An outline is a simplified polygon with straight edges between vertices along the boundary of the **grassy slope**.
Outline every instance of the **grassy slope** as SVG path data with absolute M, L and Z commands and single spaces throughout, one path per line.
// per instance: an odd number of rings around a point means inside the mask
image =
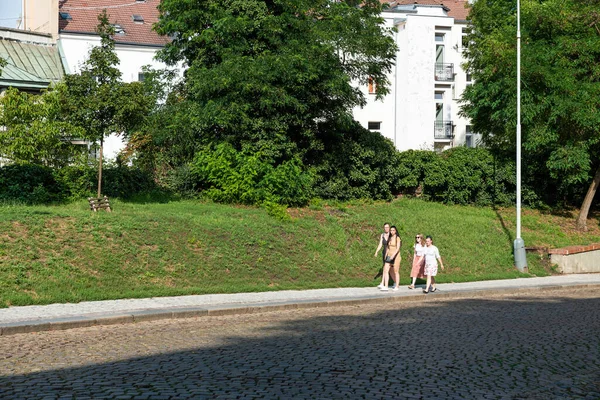
M 447 267 L 438 277 L 440 282 L 522 277 L 513 267 L 512 244 L 514 232 L 514 215 L 511 211 L 444 205 L 404 199 L 392 203 L 346 204 L 335 207 L 295 209 L 290 211 L 292 221 L 277 221 L 261 209 L 185 201 L 160 204 L 137 204 L 117 202 L 113 213 L 91 213 L 84 202 L 63 206 L 34 207 L 8 206 L 0 208 L 0 306 L 135 297 L 308 288 L 376 285 L 373 278 L 379 269 L 381 258 L 373 258 L 381 225 L 386 221 L 396 224 L 404 240 L 401 284 L 408 284 L 409 263 L 408 250 L 416 232 L 433 235 Z M 600 241 L 600 231 L 596 220 L 590 222 L 592 229 L 586 234 L 573 234 L 571 219 L 526 211 L 523 220 L 525 244 L 552 247 Z M 548 269 L 535 255 L 529 255 L 530 273 L 537 276 L 549 274 Z

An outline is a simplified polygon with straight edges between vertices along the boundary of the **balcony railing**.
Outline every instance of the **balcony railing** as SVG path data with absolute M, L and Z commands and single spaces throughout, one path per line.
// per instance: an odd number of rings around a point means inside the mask
M 453 63 L 435 63 L 435 81 L 454 81 L 454 68 Z
M 436 121 L 434 128 L 434 139 L 443 140 L 451 140 L 454 138 L 453 129 L 453 125 L 451 121 Z

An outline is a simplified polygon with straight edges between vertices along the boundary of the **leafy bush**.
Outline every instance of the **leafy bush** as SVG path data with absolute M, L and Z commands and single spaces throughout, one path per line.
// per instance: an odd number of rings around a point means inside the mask
M 438 154 L 432 151 L 412 150 L 402 152 L 398 153 L 397 160 L 395 166 L 398 178 L 395 184 L 395 186 L 400 193 L 407 194 L 415 194 L 419 186 L 421 186 L 425 178 L 425 175 L 429 165 L 434 162 L 439 157 Z
M 63 192 L 61 185 L 56 181 L 51 168 L 37 165 L 26 165 L 14 164 L 0 168 L 0 200 L 19 202 L 30 204 L 46 203 L 54 201 L 61 201 Z
M 474 204 L 483 206 L 496 205 L 510 205 L 515 202 L 516 180 L 515 166 L 513 161 L 501 161 L 495 158 L 489 150 L 482 148 L 475 148 L 458 147 L 446 151 L 440 154 L 430 151 L 408 151 L 400 153 L 399 158 L 397 187 L 404 193 L 413 194 L 416 188 L 422 184 L 424 197 L 434 201 L 452 204 Z M 539 198 L 531 188 L 523 185 L 523 203 L 534 206 L 540 206 Z
M 151 176 L 147 173 L 135 168 L 131 168 L 123 166 L 109 166 L 103 168 L 102 181 L 103 194 L 110 197 L 127 198 L 134 195 L 155 190 L 156 186 Z M 57 180 L 62 186 L 65 199 L 76 199 L 96 195 L 97 179 L 97 169 L 89 166 L 69 166 L 63 168 L 54 170 L 54 174 Z
M 104 168 L 102 176 L 103 180 L 103 194 L 113 197 L 123 198 L 125 199 L 137 194 L 154 191 L 156 187 L 151 175 L 141 170 L 122 166 Z
M 304 170 L 300 161 L 296 158 L 282 163 L 276 166 L 271 163 L 269 159 L 260 153 L 248 154 L 236 151 L 232 146 L 226 143 L 222 143 L 215 146 L 208 146 L 197 152 L 190 171 L 195 175 L 199 187 L 206 196 L 218 202 L 250 204 L 261 204 L 266 201 L 282 205 L 299 206 L 307 204 L 311 197 L 311 191 L 313 180 L 312 172 Z
M 63 190 L 63 197 L 66 199 L 70 199 L 74 200 L 91 196 L 97 186 L 97 169 L 82 165 L 80 166 L 70 166 L 55 170 L 53 172 L 55 178 L 60 184 Z
M 169 191 L 176 193 L 184 198 L 193 198 L 197 196 L 198 190 L 198 184 L 196 174 L 193 172 L 190 164 L 186 164 L 170 169 L 166 171 L 166 172 L 154 177 L 158 179 L 158 184 Z
M 396 190 L 398 154 L 392 142 L 377 132 L 368 131 L 356 123 L 347 130 L 342 130 L 337 140 L 328 140 L 332 143 L 336 146 L 325 150 L 323 159 L 317 168 L 317 178 L 315 187 L 316 195 L 323 198 L 341 200 L 365 198 L 380 199 L 391 199 Z
M 15 165 L 0 167 L 0 200 L 36 204 L 73 200 L 94 195 L 97 181 L 97 169 L 87 166 L 70 166 L 57 169 L 35 165 Z M 152 180 L 151 176 L 137 169 L 125 167 L 111 167 L 103 170 L 103 193 L 111 197 L 127 198 L 137 194 L 156 190 L 156 186 Z

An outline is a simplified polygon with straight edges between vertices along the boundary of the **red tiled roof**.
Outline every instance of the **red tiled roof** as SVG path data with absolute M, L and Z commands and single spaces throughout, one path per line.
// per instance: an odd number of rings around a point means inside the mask
M 449 9 L 448 14 L 449 16 L 459 20 L 466 20 L 467 16 L 469 12 L 467 0 L 381 0 L 381 3 L 388 3 L 392 7 L 398 5 L 409 5 L 413 4 L 430 5 L 443 5 Z
M 68 12 L 72 19 L 64 19 L 59 16 L 59 30 L 63 32 L 94 33 L 99 22 L 97 18 L 105 8 L 111 23 L 120 25 L 125 31 L 124 35 L 115 34 L 114 38 L 116 42 L 163 45 L 170 41 L 167 37 L 161 36 L 152 30 L 152 25 L 158 21 L 159 13 L 157 7 L 161 0 L 148 0 L 144 1 L 128 0 L 59 0 L 59 12 Z M 132 15 L 139 15 L 144 19 L 144 23 L 137 23 L 132 20 Z

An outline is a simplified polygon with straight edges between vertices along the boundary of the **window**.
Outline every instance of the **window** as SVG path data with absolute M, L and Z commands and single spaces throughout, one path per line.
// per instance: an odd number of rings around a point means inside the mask
M 436 91 L 434 95 L 434 99 L 436 100 L 443 101 L 444 97 L 444 92 L 440 92 Z
M 143 24 L 144 22 L 144 17 L 138 14 L 134 14 L 133 16 L 132 14 L 132 19 L 134 23 Z
M 443 107 L 443 103 L 436 103 L 435 108 L 435 114 L 436 118 L 435 119 L 437 123 L 442 123 L 444 120 Z
M 445 46 L 443 45 L 436 45 L 436 61 L 434 61 L 438 64 L 444 64 L 444 60 Z
M 143 72 L 139 72 L 138 75 L 138 80 L 139 82 L 143 82 L 145 79 L 145 74 Z
M 377 85 L 373 78 L 369 77 L 368 80 L 368 93 L 371 94 L 376 94 Z
M 115 31 L 115 34 L 118 35 L 125 35 L 125 31 L 123 27 L 122 26 L 118 24 L 113 24 L 115 25 L 112 25 Z
M 435 33 L 435 42 L 444 42 L 445 36 L 445 34 L 443 33 Z
M 475 147 L 475 143 L 472 130 L 472 126 L 471 125 L 467 125 L 466 127 L 465 146 L 471 148 Z
M 72 16 L 67 12 L 59 12 L 60 19 L 65 20 L 72 20 Z
M 371 130 L 380 130 L 381 126 L 381 122 L 369 121 L 368 124 L 368 129 Z
M 472 82 L 472 77 L 470 73 L 467 73 L 466 76 L 466 81 L 468 82 Z

